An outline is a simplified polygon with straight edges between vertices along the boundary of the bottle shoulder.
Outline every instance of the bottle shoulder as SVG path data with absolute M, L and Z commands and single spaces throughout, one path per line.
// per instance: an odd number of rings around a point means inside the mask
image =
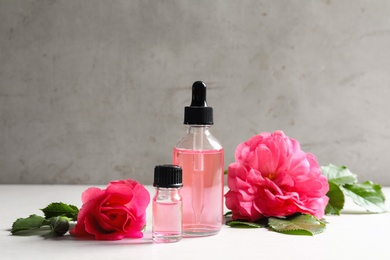
M 188 133 L 184 136 L 176 143 L 175 148 L 181 149 L 202 150 L 221 150 L 223 149 L 222 145 L 218 139 L 210 133 L 199 135 L 201 134 L 193 133 Z
M 156 189 L 156 191 L 153 197 L 153 201 L 159 202 L 162 203 L 173 203 L 180 202 L 181 200 L 179 189 L 166 189 L 162 188 L 164 189 Z

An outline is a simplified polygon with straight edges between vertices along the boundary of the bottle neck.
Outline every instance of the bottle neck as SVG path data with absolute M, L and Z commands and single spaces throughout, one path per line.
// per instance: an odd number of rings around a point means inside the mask
M 179 195 L 179 189 L 181 188 L 172 188 L 160 187 L 156 187 L 156 196 L 160 196 L 158 197 L 163 198 L 175 197 Z
M 175 192 L 179 190 L 180 188 L 181 187 L 173 188 L 159 187 L 155 187 L 157 191 L 162 192 L 170 193 L 171 192 Z
M 211 126 L 209 125 L 187 125 L 187 131 L 188 133 L 199 134 L 208 134 Z

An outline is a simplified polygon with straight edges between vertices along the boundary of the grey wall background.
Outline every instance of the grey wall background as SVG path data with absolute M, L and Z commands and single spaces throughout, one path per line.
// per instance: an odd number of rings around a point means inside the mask
M 237 144 L 260 132 L 280 130 L 301 143 L 303 151 L 315 153 L 321 165 L 331 163 L 347 165 L 362 181 L 370 180 L 390 186 L 389 168 L 390 124 L 389 112 L 390 80 L 390 1 L 345 1 L 235 1 L 231 0 L 193 1 L 117 0 L 113 1 L 37 0 L 0 0 L 0 183 L 46 183 L 105 184 L 111 180 L 121 178 L 134 178 L 145 184 L 151 184 L 154 165 L 171 161 L 172 148 L 186 130 L 182 123 L 184 106 L 189 104 L 192 81 L 203 80 L 208 84 L 208 104 L 214 108 L 215 126 L 211 129 L 224 146 L 226 153 L 226 166 L 234 160 L 234 151 Z

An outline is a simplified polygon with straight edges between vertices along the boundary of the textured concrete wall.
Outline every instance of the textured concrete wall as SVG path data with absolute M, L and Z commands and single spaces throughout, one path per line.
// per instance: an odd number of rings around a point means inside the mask
M 204 80 L 209 86 L 208 101 L 215 111 L 215 125 L 212 130 L 226 148 L 226 166 L 234 160 L 234 150 L 237 144 L 262 131 L 282 130 L 289 136 L 300 141 L 303 150 L 314 153 L 322 165 L 330 163 L 345 164 L 363 180 L 369 179 L 390 186 L 390 175 L 388 171 L 390 136 L 390 18 L 390 1 L 353 0 L 347 1 L 235 1 L 231 0 L 195 1 L 117 0 L 113 1 L 37 0 L 0 0 L 0 183 L 63 183 L 104 184 L 113 179 L 132 177 L 146 184 L 151 183 L 154 165 L 171 161 L 171 151 L 176 142 L 185 132 L 183 124 L 183 107 L 190 102 L 190 89 L 194 80 Z

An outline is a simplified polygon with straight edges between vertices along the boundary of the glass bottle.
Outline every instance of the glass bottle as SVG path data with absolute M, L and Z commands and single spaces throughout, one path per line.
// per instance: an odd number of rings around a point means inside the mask
M 183 200 L 183 236 L 189 237 L 198 236 L 207 236 L 217 234 L 222 226 L 223 218 L 224 174 L 224 151 L 220 143 L 210 132 L 210 128 L 213 123 L 213 108 L 207 106 L 206 97 L 206 85 L 200 81 L 196 81 L 192 87 L 192 101 L 190 106 L 185 107 L 184 122 L 187 126 L 187 134 L 179 140 L 173 151 L 173 163 L 180 166 L 183 171 L 183 187 L 180 192 Z
M 159 243 L 168 243 L 180 241 L 182 237 L 182 200 L 178 190 L 182 187 L 182 170 L 179 166 L 166 164 L 167 165 L 159 165 L 154 168 L 154 181 L 153 185 L 156 189 L 156 192 L 153 198 L 152 207 L 152 240 Z

